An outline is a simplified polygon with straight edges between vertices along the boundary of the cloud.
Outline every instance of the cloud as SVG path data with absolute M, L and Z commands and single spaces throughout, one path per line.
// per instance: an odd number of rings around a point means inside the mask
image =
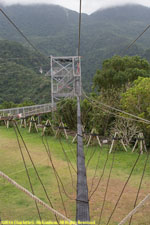
M 91 0 L 93 1 L 89 0 L 83 1 L 84 3 L 83 2 L 83 7 L 84 11 L 88 12 L 92 12 L 97 10 L 98 9 L 102 8 L 102 9 L 110 7 L 119 6 L 121 6 L 127 4 L 139 4 L 150 7 L 150 0 Z
M 90 13 L 99 9 L 102 8 L 112 7 L 127 4 L 139 4 L 143 5 L 148 6 L 150 7 L 150 0 L 83 0 L 83 6 L 82 8 L 83 12 Z M 54 4 L 61 5 L 67 8 L 77 11 L 79 10 L 79 0 L 0 0 L 0 3 L 7 5 L 16 4 L 36 4 L 41 3 Z

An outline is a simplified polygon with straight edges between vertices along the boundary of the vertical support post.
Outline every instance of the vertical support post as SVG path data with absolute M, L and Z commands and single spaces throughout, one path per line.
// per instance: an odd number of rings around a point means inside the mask
M 53 87 L 53 59 L 52 54 L 50 58 L 51 60 L 51 64 L 50 62 L 51 66 L 51 99 L 52 109 L 51 114 L 52 112 L 52 122 L 54 118 L 54 110 L 53 112 L 54 108 L 54 100 Z
M 86 173 L 85 162 L 85 158 L 83 148 L 83 142 L 82 131 L 81 118 L 80 99 L 79 95 L 78 97 L 77 95 L 77 190 L 76 209 L 76 220 L 78 224 L 78 221 L 84 222 L 90 222 L 89 209 L 88 190 Z M 85 223 L 87 224 L 89 223 Z
M 42 116 L 38 115 L 38 124 L 42 123 L 41 122 L 41 117 Z
M 81 85 L 82 87 L 81 80 L 81 59 L 79 56 L 78 59 L 77 68 L 78 66 L 77 70 L 76 74 L 77 73 L 75 77 L 75 91 L 77 96 L 81 96 Z
M 73 58 L 72 63 L 73 73 L 74 78 L 75 76 L 75 58 Z M 73 94 L 75 95 L 76 94 L 75 91 L 75 81 L 73 84 Z
M 80 68 L 79 66 L 80 72 L 80 79 L 79 77 L 80 81 L 79 92 L 80 97 L 82 94 L 82 89 L 81 91 L 82 86 L 81 73 L 82 73 L 81 68 L 81 57 L 79 57 L 79 64 Z
M 52 64 L 53 59 L 51 55 L 51 97 L 52 109 L 54 106 L 54 102 L 53 89 L 53 62 Z

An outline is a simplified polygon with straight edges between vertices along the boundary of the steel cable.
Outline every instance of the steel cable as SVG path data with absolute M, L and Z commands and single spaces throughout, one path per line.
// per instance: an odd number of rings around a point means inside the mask
M 100 225 L 103 212 L 106 200 L 108 189 L 110 181 L 112 171 L 115 159 L 115 156 L 116 148 L 113 153 L 113 156 L 111 165 L 109 174 L 106 187 L 104 197 L 101 211 L 99 219 L 99 223 L 98 224 Z
M 75 173 L 77 174 L 77 172 L 72 164 L 65 151 L 61 140 L 59 137 L 59 140 L 61 147 L 66 159 L 69 171 L 72 183 L 72 186 L 75 191 L 76 189 L 74 186 L 73 177 L 70 166 L 71 166 Z
M 108 108 L 112 110 L 114 110 L 118 112 L 122 113 L 135 118 L 139 120 L 140 121 L 136 121 L 138 122 L 147 123 L 145 124 L 150 124 L 150 121 L 146 119 L 144 119 L 135 115 L 122 110 L 116 108 L 108 105 L 99 101 L 93 100 L 88 97 L 83 90 L 84 95 L 88 101 L 89 100 L 91 103 L 95 103 L 94 106 L 99 107 L 99 105 L 103 105 L 101 106 Z M 127 119 L 129 118 L 123 117 L 126 119 Z M 96 104 L 97 102 L 97 106 Z
M 64 219 L 64 220 L 69 222 L 69 224 L 71 224 L 78 225 L 72 221 L 57 211 L 41 200 L 36 196 L 34 195 L 22 186 L 17 183 L 12 179 L 10 178 L 5 174 L 1 171 L 0 172 L 0 176 L 6 180 L 18 189 L 25 193 L 26 195 L 34 200 L 44 207 L 50 211 L 54 214 Z
M 74 170 L 74 171 L 77 174 L 77 170 L 74 167 L 69 158 L 68 158 L 68 155 L 66 153 L 64 148 L 60 137 L 58 139 L 61 146 L 63 152 L 67 161 L 67 164 L 69 165 L 69 163 L 73 170 Z M 69 166 L 68 166 L 69 167 Z
M 12 25 L 18 32 L 19 34 L 20 32 L 20 34 L 26 41 L 34 50 L 40 54 L 42 53 L 31 43 L 31 42 L 23 33 L 18 27 L 12 20 L 13 19 L 9 19 L 11 18 L 4 12 L 5 11 L 0 8 L 1 13 L 4 15 L 4 16 Z
M 100 157 L 102 149 L 102 147 L 100 147 L 100 149 L 97 162 L 95 170 L 94 175 L 92 179 L 91 186 L 89 193 L 93 192 L 92 191 L 93 185 L 94 185 L 94 181 L 96 177 L 97 169 L 98 171 L 98 166 L 100 161 Z
M 136 197 L 134 204 L 134 209 L 136 207 L 137 203 L 137 202 L 141 188 L 143 180 L 145 173 L 145 172 L 149 158 L 150 153 L 148 151 L 147 155 L 143 170 L 143 171 L 140 182 Z M 132 220 L 133 216 L 131 216 L 129 223 L 129 225 L 131 225 Z
M 101 182 L 103 176 L 105 172 L 106 167 L 109 157 L 109 151 L 107 151 L 107 155 L 104 165 L 102 173 L 100 177 L 96 186 L 90 196 L 89 199 L 89 201 L 97 190 Z
M 96 152 L 94 149 L 89 159 L 88 160 L 86 167 L 86 171 L 87 170 L 90 163 Z
M 48 156 L 49 158 L 54 171 L 55 171 L 55 174 L 58 178 L 60 182 L 60 183 L 62 186 L 64 193 L 68 199 L 69 198 L 71 200 L 76 200 L 72 198 L 67 194 L 67 193 L 64 186 L 62 181 L 55 167 L 52 159 L 51 152 L 49 146 L 49 144 L 47 144 L 48 150 L 49 151 Z M 45 147 L 45 144 L 42 136 L 42 141 Z M 46 150 L 47 152 L 47 148 L 45 148 Z
M 125 49 L 124 49 L 123 53 L 128 50 L 131 46 L 133 46 L 138 39 L 142 36 L 143 36 L 143 35 L 150 27 L 150 25 L 148 25 L 144 30 L 132 43 Z
M 139 153 L 137 158 L 135 162 L 129 175 L 124 185 L 122 190 L 116 203 L 110 216 L 106 225 L 108 225 L 109 224 L 112 217 L 115 211 L 122 196 L 127 185 L 129 181 L 136 166 L 138 162 L 141 155 L 141 153 Z
M 23 138 L 16 122 L 17 121 L 14 121 L 16 128 L 21 139 L 24 145 L 26 151 L 29 157 L 34 169 L 39 180 L 42 186 L 46 196 L 52 208 L 53 208 L 52 202 L 51 201 L 49 197 L 45 187 L 41 179 L 34 163 L 31 156 L 29 151 Z M 55 216 L 58 223 L 59 223 L 56 214 Z
M 33 187 L 31 181 L 29 173 L 27 167 L 24 155 L 23 154 L 23 153 L 20 143 L 18 135 L 16 129 L 15 124 L 13 124 L 13 126 L 15 133 L 17 141 L 21 155 L 23 162 L 26 172 L 30 186 L 31 190 L 33 195 L 35 195 Z M 36 207 L 40 220 L 42 225 L 42 218 L 41 217 L 39 208 L 36 201 L 35 202 Z
M 67 212 L 64 202 L 61 192 L 60 186 L 58 178 L 56 174 L 56 172 L 54 168 L 54 165 L 52 161 L 51 156 L 49 149 L 49 146 L 46 147 L 45 143 L 44 142 L 43 135 L 42 137 L 42 141 L 46 151 L 51 163 L 55 176 L 58 188 L 60 196 L 62 203 L 65 213 L 65 214 L 67 218 Z M 49 144 L 47 142 L 46 140 L 46 144 Z

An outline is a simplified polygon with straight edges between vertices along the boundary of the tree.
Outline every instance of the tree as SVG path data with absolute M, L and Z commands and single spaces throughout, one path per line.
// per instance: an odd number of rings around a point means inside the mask
M 4 101 L 3 104 L 0 104 L 0 109 L 5 109 L 18 107 L 17 106 L 15 103 L 11 102 Z
M 134 83 L 133 87 L 129 88 L 123 95 L 122 93 L 121 105 L 124 110 L 131 113 L 143 118 L 150 120 L 150 78 L 145 78 L 139 77 L 138 79 L 134 81 Z M 150 136 L 149 125 L 143 123 L 140 126 L 148 139 Z
M 35 105 L 35 103 L 33 101 L 29 100 L 25 100 L 25 101 L 17 105 L 17 107 L 23 107 Z
M 93 112 L 93 107 L 91 103 L 86 99 L 85 98 L 82 102 L 81 100 L 81 116 L 82 124 L 84 127 L 86 131 L 86 132 L 90 132 L 92 128 L 92 124 Z
M 39 69 L 42 64 L 44 72 L 49 71 L 49 60 L 44 58 L 46 57 L 38 54 L 33 52 L 19 44 L 14 42 L 4 41 L 0 41 L 0 50 L 1 48 L 0 55 L 0 105 L 5 101 L 11 101 L 16 103 L 16 104 L 20 103 L 24 101 L 33 101 L 37 104 L 38 103 L 44 103 L 49 102 L 50 96 L 50 79 L 47 77 L 39 73 Z
M 122 94 L 121 104 L 124 109 L 129 112 L 148 119 L 150 118 L 150 78 L 145 78 L 139 77 L 138 79 L 134 81 L 134 83 L 133 87 L 129 88 L 124 94 Z
M 110 59 L 108 59 L 103 62 L 102 69 L 97 71 L 95 76 L 94 77 L 94 82 L 93 87 L 98 89 L 98 91 L 104 91 L 114 89 L 122 89 L 122 88 L 126 90 L 132 83 L 135 80 L 140 76 L 143 77 L 150 77 L 150 65 L 147 60 L 143 59 L 138 56 L 132 56 L 134 57 L 127 56 L 123 57 L 119 56 L 114 56 Z
M 131 143 L 136 136 L 138 136 L 138 135 L 141 131 L 135 122 L 133 121 L 128 120 L 128 117 L 127 119 L 121 118 L 116 118 L 114 122 L 115 123 L 112 123 L 111 131 L 110 132 L 113 137 L 116 132 L 120 135 L 118 136 L 121 137 L 126 145 L 130 146 Z
M 77 119 L 76 115 L 77 107 L 77 103 L 75 98 L 71 98 L 73 99 L 64 99 L 60 101 L 57 105 L 57 110 L 55 114 L 55 118 L 58 122 L 62 121 L 66 124 L 68 128 L 73 129 L 75 129 L 77 125 Z

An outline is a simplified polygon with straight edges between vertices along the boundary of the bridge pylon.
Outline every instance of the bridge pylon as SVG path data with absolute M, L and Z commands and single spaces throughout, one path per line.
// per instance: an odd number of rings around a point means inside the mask
M 62 99 L 62 98 L 75 97 L 78 95 L 81 96 L 81 61 L 80 57 L 76 56 L 67 56 L 57 57 L 51 56 L 50 59 L 50 64 L 51 68 L 50 72 L 51 78 L 51 99 L 52 107 L 54 107 L 57 102 L 58 101 Z

